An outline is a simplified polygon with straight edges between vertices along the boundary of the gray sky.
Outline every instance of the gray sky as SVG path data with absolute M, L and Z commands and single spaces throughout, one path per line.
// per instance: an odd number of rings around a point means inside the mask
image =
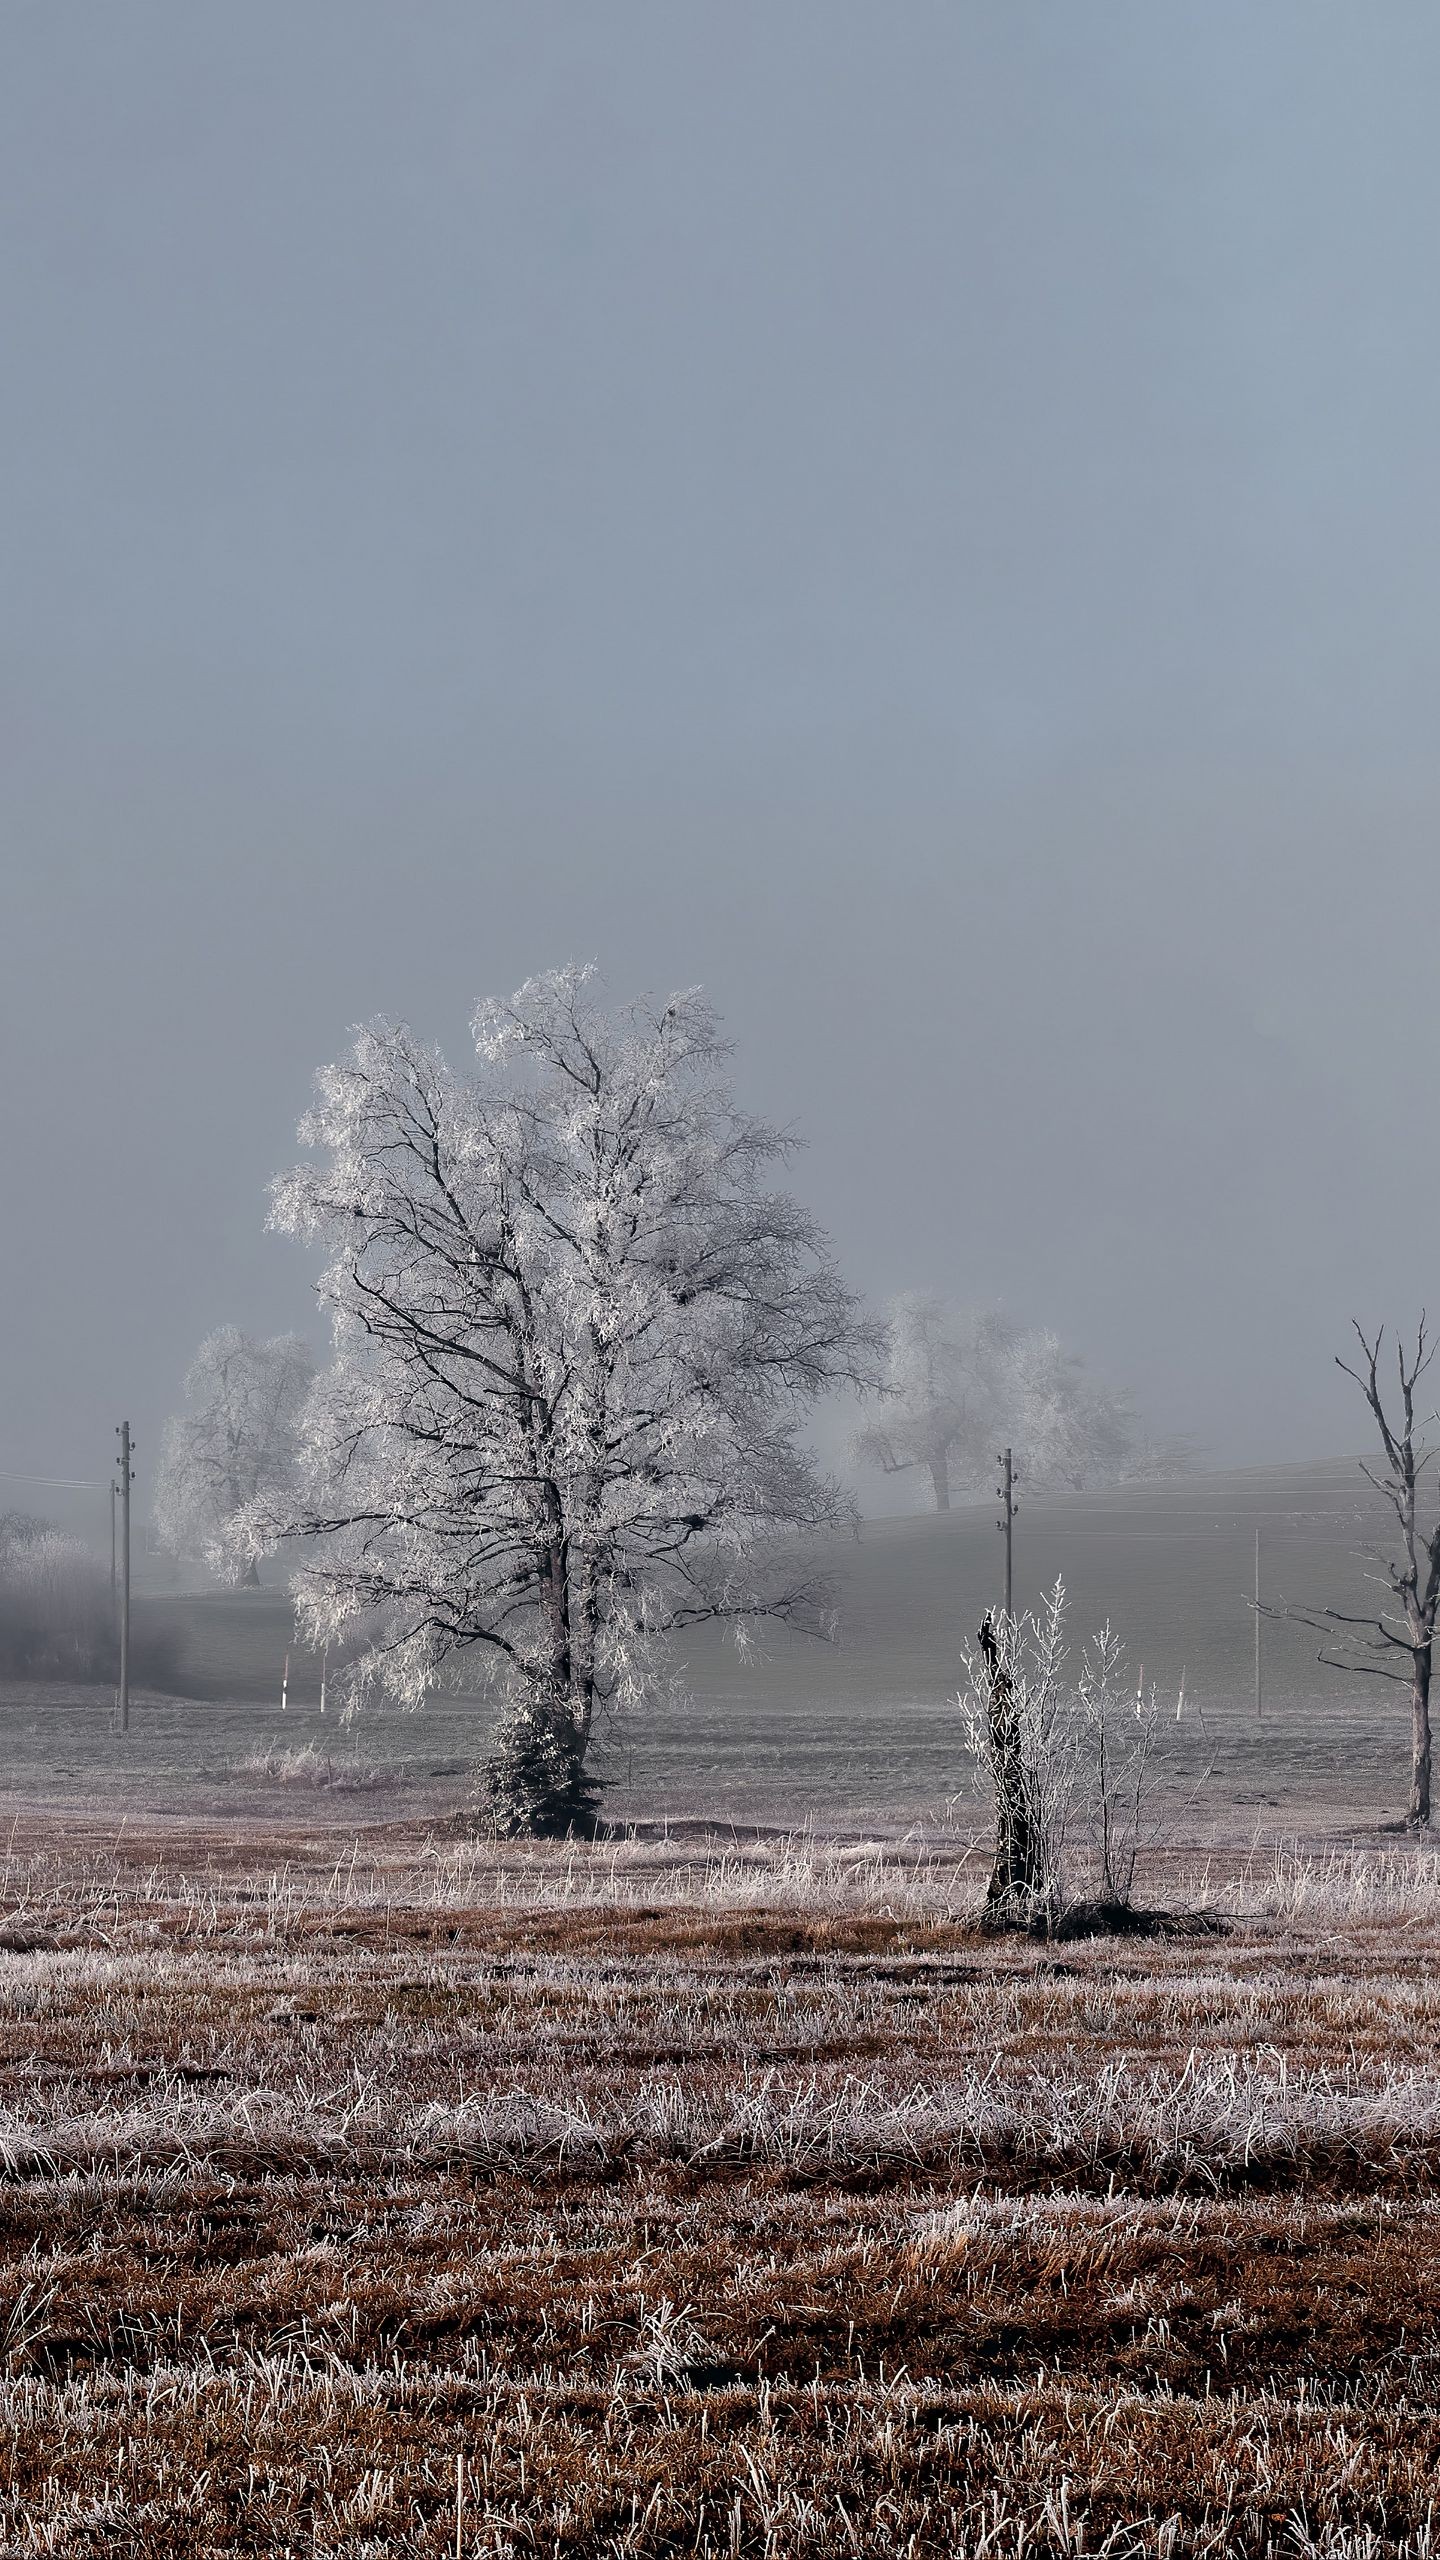
M 369 1011 L 402 1013 L 460 1058 L 472 1000 L 572 955 L 600 958 L 618 991 L 703 981 L 730 1021 L 746 1097 L 809 1133 L 798 1180 L 867 1290 L 934 1284 L 1054 1323 L 1220 1461 L 1320 1453 L 1363 1436 L 1328 1363 L 1352 1313 L 1410 1319 L 1435 1284 L 1434 1059 L 1440 184 L 1440 17 L 1420 0 L 1084 0 L 653 0 L 422 0 L 5 0 L 0 12 L 4 825 L 0 1465 L 102 1475 L 122 1409 L 149 1446 L 201 1332 L 307 1321 L 309 1266 L 262 1229 L 264 1181 L 288 1159 L 312 1070 Z

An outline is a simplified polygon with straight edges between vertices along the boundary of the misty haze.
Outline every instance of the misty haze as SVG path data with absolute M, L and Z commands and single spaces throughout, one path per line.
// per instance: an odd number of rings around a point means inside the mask
M 4 1306 L 0 1340 L 0 2551 L 149 2560 L 510 2560 L 829 2560 L 1440 2560 L 1440 1920 L 1430 1701 L 1440 1593 L 1440 1214 L 1427 1155 L 1439 663 L 1436 20 L 1413 2 L 606 0 L 307 0 L 14 0 L 0 15 L 4 498 Z

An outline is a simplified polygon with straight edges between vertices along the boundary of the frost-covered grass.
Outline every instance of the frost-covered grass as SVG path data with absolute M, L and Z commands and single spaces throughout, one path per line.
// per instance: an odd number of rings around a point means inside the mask
M 266 1785 L 314 1788 L 343 1793 L 370 1792 L 396 1784 L 395 1770 L 361 1758 L 357 1753 L 322 1750 L 313 1740 L 302 1746 L 289 1748 L 278 1746 L 249 1753 L 234 1764 L 234 1775 Z
M 1430 2555 L 1440 2421 L 1440 1936 L 1414 1854 L 1228 1872 L 1227 1934 L 1045 1945 L 983 1941 L 971 1925 L 979 1880 L 962 1844 L 622 1842 L 607 1849 L 489 1850 L 414 1833 L 331 1849 L 212 1830 L 76 1852 L 30 1833 L 0 1863 L 0 2548 L 72 2556 L 453 2554 L 459 2457 L 461 2551 L 471 2555 L 939 2555 Z
M 800 1920 L 864 1919 L 964 1928 L 979 1920 L 988 1870 L 988 1843 L 979 1822 L 958 1820 L 899 1838 L 836 1838 L 808 1829 L 766 1836 L 690 1826 L 653 1826 L 593 1842 L 495 1843 L 457 1837 L 449 1822 L 376 1823 L 357 1807 L 343 1830 L 327 1806 L 319 1830 L 271 1835 L 273 1864 L 261 1863 L 250 1831 L 93 1823 L 71 1836 L 95 1845 L 52 1857 L 45 1824 L 17 1819 L 0 1854 L 0 1897 L 9 1896 L 12 1917 L 0 1922 L 0 1948 L 19 1914 L 122 1919 L 144 1907 L 148 1926 L 178 1925 L 197 1935 L 234 1921 L 236 1860 L 246 1863 L 243 1905 L 268 1929 L 327 1914 L 490 1910 L 508 1915 L 646 1912 L 791 1914 Z M 1440 1847 L 1271 1843 L 1249 1850 L 1189 1850 L 1163 1842 L 1140 1860 L 1136 1899 L 1179 1925 L 1295 1924 L 1306 1929 L 1440 1926 Z M 238 1766 L 262 1797 L 293 1793 L 309 1813 L 309 1800 L 368 1795 L 396 1784 L 395 1773 L 354 1754 L 306 1747 L 256 1753 Z M 1069 1870 L 1073 1891 L 1083 1897 L 1090 1880 L 1079 1860 Z
M 1248 1862 L 1228 1895 L 1237 1908 L 1248 1903 L 1279 1918 L 1312 1924 L 1440 1923 L 1440 1850 L 1436 1846 L 1375 1849 L 1295 1845 L 1278 1847 Z

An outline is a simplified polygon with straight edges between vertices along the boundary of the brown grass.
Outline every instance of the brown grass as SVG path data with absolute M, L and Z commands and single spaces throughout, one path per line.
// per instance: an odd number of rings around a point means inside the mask
M 1440 2442 L 1440 1934 L 1427 1866 L 1369 1855 L 1222 1878 L 1227 1935 L 1043 1947 L 983 1942 L 966 1918 L 964 1863 L 779 1844 L 765 1851 L 481 1852 L 397 1834 L 348 1855 L 197 1832 L 107 1844 L 30 1825 L 0 1868 L 0 2551 L 67 2554 L 453 2555 L 462 2554 L 879 2554 L 1440 2554 L 1431 2512 Z

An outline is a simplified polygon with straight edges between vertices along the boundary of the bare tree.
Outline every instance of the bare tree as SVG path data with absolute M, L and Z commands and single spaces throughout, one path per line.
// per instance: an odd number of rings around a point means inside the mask
M 562 969 L 478 1009 L 473 1026 L 482 1072 L 464 1079 L 402 1028 L 381 1024 L 361 1033 L 351 1058 L 322 1072 L 317 1105 L 301 1132 L 318 1156 L 276 1185 L 271 1223 L 325 1243 L 336 1355 L 307 1404 L 301 1496 L 256 1502 L 236 1532 L 251 1555 L 297 1535 L 317 1540 L 295 1581 L 301 1620 L 314 1642 L 362 1641 L 358 1671 L 412 1704 L 463 1664 L 488 1668 L 507 1704 L 481 1787 L 482 1819 L 502 1832 L 561 1832 L 589 1821 L 597 1786 L 587 1759 L 598 1716 L 648 1695 L 662 1639 L 706 1620 L 817 1622 L 825 1597 L 804 1534 L 846 1527 L 854 1505 L 819 1472 L 797 1437 L 805 1409 L 830 1383 L 876 1384 L 881 1330 L 863 1319 L 814 1220 L 767 1177 L 787 1142 L 734 1103 L 715 1017 L 694 992 L 612 1013 L 597 1001 L 590 970 Z
M 254 1557 L 239 1558 L 226 1536 L 229 1521 L 260 1497 L 275 1495 L 295 1477 L 299 1413 L 314 1376 L 314 1357 L 302 1339 L 291 1334 L 259 1342 L 233 1326 L 223 1326 L 203 1340 L 185 1377 L 186 1408 L 164 1424 L 154 1506 L 155 1525 L 164 1543 L 178 1553 L 202 1553 L 216 1570 L 253 1584 L 259 1579 Z
M 1422 1437 L 1428 1415 L 1416 1426 L 1416 1389 L 1430 1366 L 1435 1350 L 1422 1312 L 1412 1351 L 1396 1338 L 1396 1412 L 1389 1406 L 1379 1376 L 1384 1327 L 1370 1340 L 1356 1321 L 1354 1328 L 1363 1358 L 1358 1367 L 1337 1356 L 1337 1365 L 1359 1385 L 1380 1436 L 1383 1467 L 1362 1463 L 1361 1472 L 1394 1513 L 1399 1553 L 1367 1550 L 1395 1604 L 1370 1615 L 1331 1608 L 1289 1610 L 1285 1613 L 1314 1628 L 1347 1630 L 1344 1652 L 1320 1653 L 1319 1660 L 1331 1667 L 1378 1676 L 1409 1688 L 1411 1713 L 1411 1784 L 1407 1820 L 1417 1828 L 1428 1828 L 1431 1816 L 1431 1737 L 1430 1696 L 1437 1615 L 1440 1610 L 1440 1511 L 1432 1501 L 1430 1526 L 1422 1518 L 1422 1479 L 1436 1452 Z

